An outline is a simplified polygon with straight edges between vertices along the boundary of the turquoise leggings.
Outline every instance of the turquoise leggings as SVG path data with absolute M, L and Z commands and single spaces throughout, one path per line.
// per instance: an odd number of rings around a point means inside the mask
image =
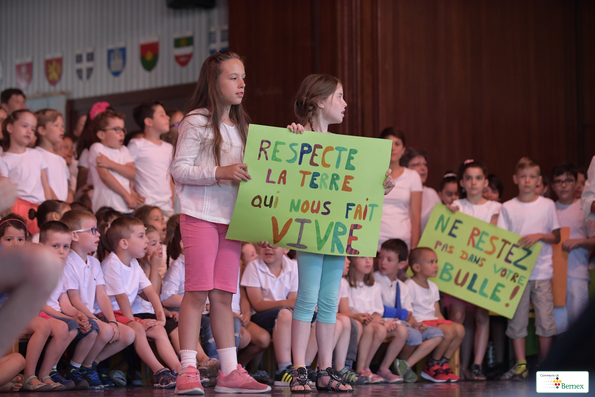
M 299 283 L 297 297 L 293 313 L 293 318 L 300 321 L 307 322 L 311 322 L 316 305 L 318 305 L 317 322 L 332 324 L 336 323 L 336 316 L 340 284 L 345 262 L 345 256 L 325 255 L 298 251 L 297 255 L 299 279 Z

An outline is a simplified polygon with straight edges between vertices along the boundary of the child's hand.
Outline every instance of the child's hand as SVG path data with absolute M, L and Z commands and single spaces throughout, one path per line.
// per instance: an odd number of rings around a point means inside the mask
M 146 199 L 145 197 L 139 194 L 133 189 L 131 189 L 131 194 L 136 200 L 139 206 L 145 203 Z
M 449 204 L 446 205 L 446 207 L 453 213 L 457 213 L 455 212 L 459 211 L 459 207 L 455 205 Z
M 126 195 L 124 198 L 129 209 L 134 209 L 137 207 L 138 203 L 137 199 L 131 194 Z
M 242 314 L 239 316 L 240 322 L 241 320 L 242 327 L 246 328 L 249 325 L 251 317 L 250 313 L 246 314 Z
M 541 234 L 535 233 L 537 234 L 531 234 L 521 237 L 518 242 L 519 246 L 523 248 L 529 248 L 537 242 L 544 236 Z
M 112 339 L 109 342 L 110 344 L 115 342 L 119 340 L 120 335 L 119 328 L 119 324 L 109 323 L 112 328 L 114 332 Z
M 217 167 L 215 177 L 218 180 L 226 180 L 243 181 L 247 181 L 252 179 L 247 170 L 247 164 L 238 163 L 227 166 L 221 167 Z
M 146 331 L 152 328 L 158 324 L 157 320 L 153 319 L 143 319 L 142 321 L 141 319 L 141 324 L 143 327 L 145 331 Z
M 151 272 L 156 271 L 158 271 L 161 266 L 162 262 L 162 255 L 161 258 L 162 252 L 163 251 L 156 251 L 147 258 L 148 261 L 150 266 Z
M 179 314 L 178 312 L 173 311 L 171 312 L 167 312 L 166 314 L 168 318 L 172 318 L 173 319 L 177 322 L 178 322 Z
M 270 242 L 266 241 L 262 241 L 259 243 L 257 243 L 257 246 L 262 249 L 271 248 L 273 248 L 273 246 L 268 243 Z
M 367 325 L 371 320 L 371 316 L 367 313 L 358 313 L 356 314 L 355 315 L 355 319 L 361 323 L 365 325 Z
M 391 321 L 386 321 L 385 323 L 385 327 L 387 331 L 387 332 L 391 332 L 397 329 L 398 325 L 398 322 L 393 320 Z
M 387 195 L 393 189 L 395 185 L 393 180 L 392 179 L 391 175 L 392 171 L 390 168 L 386 173 L 386 177 L 383 184 L 385 191 L 384 195 Z
M 113 167 L 114 162 L 107 157 L 105 156 L 101 153 L 99 153 L 97 158 L 96 161 L 97 167 L 111 169 L 112 165 Z
M 305 128 L 301 124 L 297 123 L 292 123 L 292 124 L 287 126 L 288 129 L 294 133 L 301 134 L 304 132 Z
M 582 241 L 581 239 L 569 239 L 562 243 L 562 249 L 565 251 L 569 252 L 572 250 L 579 248 Z

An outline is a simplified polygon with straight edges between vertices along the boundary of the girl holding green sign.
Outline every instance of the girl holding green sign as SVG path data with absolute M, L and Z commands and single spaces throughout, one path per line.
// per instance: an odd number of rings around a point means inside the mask
M 332 367 L 333 338 L 336 320 L 339 287 L 345 261 L 345 257 L 297 251 L 299 279 L 298 292 L 293 314 L 292 331 L 292 348 L 294 368 L 292 372 L 293 379 L 290 386 L 292 392 L 311 393 L 305 366 L 305 356 L 310 330 L 310 325 L 316 305 L 318 305 L 316 332 L 318 348 L 318 366 L 316 388 L 321 391 L 352 392 L 353 388 L 342 381 L 341 373 L 335 373 Z M 301 134 L 304 130 L 328 133 L 328 125 L 342 123 L 347 105 L 344 99 L 342 84 L 338 78 L 328 75 L 309 75 L 302 83 L 297 95 L 294 110 L 300 124 L 293 123 L 287 127 L 293 132 Z M 388 178 L 384 181 L 385 195 L 395 186 L 392 179 Z

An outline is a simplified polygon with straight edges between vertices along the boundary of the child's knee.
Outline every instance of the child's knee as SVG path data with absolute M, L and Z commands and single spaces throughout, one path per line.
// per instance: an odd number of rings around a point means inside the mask
M 120 327 L 119 332 L 120 330 L 120 340 L 122 340 L 126 345 L 127 346 L 131 344 L 135 341 L 136 334 L 133 330 L 127 327 Z
M 408 335 L 408 330 L 406 326 L 401 324 L 399 324 L 396 330 L 399 338 L 403 339 L 407 339 Z
M 335 326 L 335 335 L 338 335 L 342 333 L 344 329 L 343 324 L 341 321 L 336 321 Z
M 387 334 L 387 331 L 385 326 L 381 324 L 374 324 L 374 336 L 377 338 L 381 339 L 385 339 Z
M 291 325 L 292 317 L 292 313 L 289 309 L 284 308 L 279 311 L 279 312 L 277 316 L 277 325 L 285 326 L 289 325 L 290 326 Z

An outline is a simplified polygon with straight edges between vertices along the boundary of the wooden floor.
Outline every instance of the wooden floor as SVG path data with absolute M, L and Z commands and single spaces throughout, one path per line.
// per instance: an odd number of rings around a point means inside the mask
M 535 383 L 530 381 L 524 382 L 489 381 L 487 382 L 462 382 L 454 384 L 439 384 L 424 382 L 420 382 L 412 384 L 394 385 L 381 385 L 359 386 L 352 395 L 361 397 L 374 396 L 382 397 L 405 396 L 442 397 L 477 397 L 481 396 L 500 397 L 512 397 L 537 396 L 535 389 Z M 15 393 L 11 395 L 30 396 L 60 396 L 65 395 L 89 397 L 97 397 L 103 395 L 107 397 L 129 397 L 174 396 L 173 390 L 155 390 L 151 388 L 119 388 L 102 391 L 76 391 L 53 393 Z M 291 394 L 287 388 L 274 387 L 272 391 L 264 396 L 286 397 Z M 213 388 L 208 388 L 205 395 L 222 397 L 227 395 L 215 393 Z M 595 381 L 591 381 L 590 390 L 595 390 Z

